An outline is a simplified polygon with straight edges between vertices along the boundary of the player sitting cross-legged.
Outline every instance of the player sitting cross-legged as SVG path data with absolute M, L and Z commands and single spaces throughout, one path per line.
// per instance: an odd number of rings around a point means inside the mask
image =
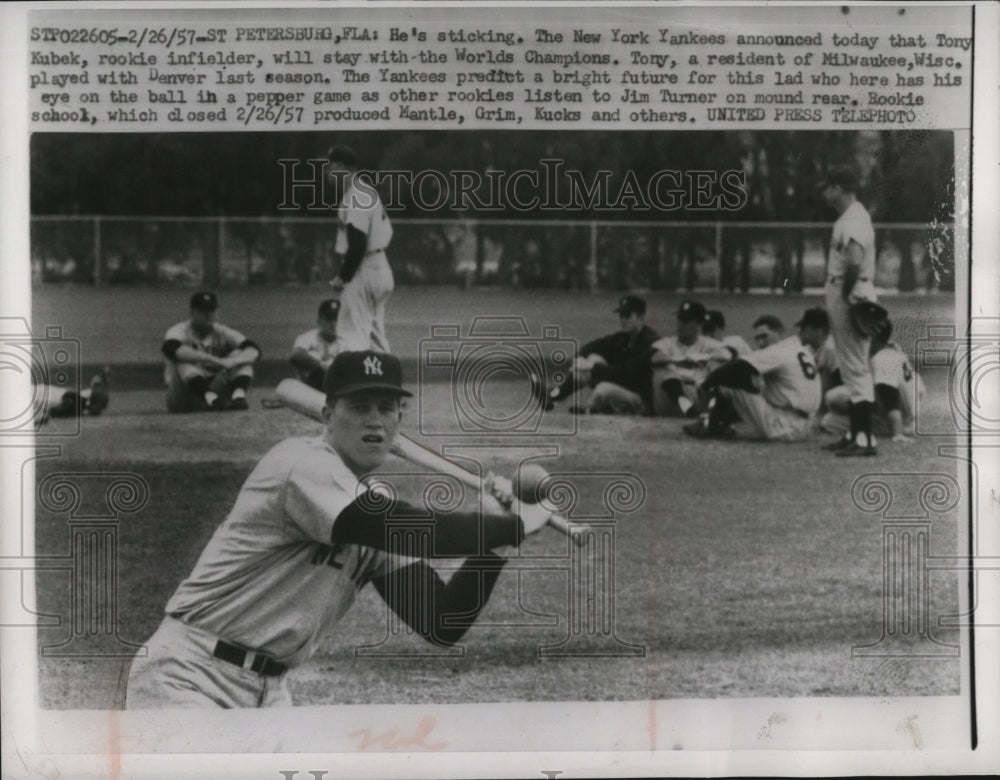
M 214 292 L 202 291 L 194 294 L 190 300 L 190 319 L 177 323 L 166 332 L 162 350 L 166 359 L 165 378 L 167 389 L 167 408 L 169 412 L 196 411 L 246 410 L 248 406 L 246 394 L 254 376 L 253 365 L 260 357 L 260 348 L 240 332 L 216 321 L 218 301 Z
M 507 561 L 496 549 L 517 544 L 546 525 L 550 512 L 540 504 L 528 505 L 512 499 L 509 482 L 494 480 L 486 486 L 495 500 L 482 511 L 438 512 L 423 538 L 414 539 L 412 525 L 400 533 L 390 523 L 390 517 L 426 517 L 426 511 L 399 501 L 389 502 L 365 477 L 385 462 L 401 422 L 403 390 L 400 360 L 384 352 L 340 352 L 325 376 L 324 430 L 322 436 L 286 439 L 268 452 L 249 475 L 227 517 L 219 525 L 191 572 L 169 599 L 162 624 L 146 644 L 146 655 L 131 662 L 125 702 L 128 709 L 201 707 L 244 708 L 293 704 L 286 682 L 287 671 L 304 664 L 339 623 L 365 585 L 371 583 L 389 606 L 425 640 L 443 646 L 453 646 L 468 630 L 486 604 Z M 426 558 L 465 558 L 446 584 Z
M 755 327 L 756 340 L 765 346 L 745 356 L 712 371 L 699 389 L 708 400 L 709 412 L 701 419 L 684 427 L 685 433 L 696 438 L 733 438 L 736 434 L 731 424 L 736 420 L 744 420 L 751 429 L 751 438 L 784 441 L 795 441 L 809 437 L 811 430 L 811 419 L 820 407 L 821 389 L 813 354 L 828 336 L 829 324 L 804 317 L 799 323 L 799 335 L 784 339 L 780 322 L 775 317 L 767 327 L 767 335 L 760 331 L 764 328 Z
M 712 368 L 732 359 L 732 353 L 721 342 L 702 334 L 701 329 L 707 314 L 704 305 L 697 301 L 684 300 L 677 311 L 677 330 L 675 336 L 662 338 L 654 343 L 649 361 L 652 371 L 653 410 L 656 415 L 670 417 L 695 416 L 699 413 L 697 387 L 705 379 Z
M 546 390 L 537 376 L 532 376 L 533 392 L 546 411 L 551 410 L 555 402 L 569 398 L 588 385 L 592 391 L 586 403 L 570 407 L 573 413 L 612 414 L 642 414 L 650 410 L 648 355 L 650 347 L 658 338 L 658 333 L 645 323 L 646 300 L 634 295 L 624 295 L 613 312 L 619 316 L 620 330 L 582 345 L 572 370 L 558 387 Z

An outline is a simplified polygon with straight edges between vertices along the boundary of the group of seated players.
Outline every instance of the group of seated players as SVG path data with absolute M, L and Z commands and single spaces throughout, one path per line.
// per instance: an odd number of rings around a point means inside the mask
M 579 414 L 617 414 L 691 418 L 682 430 L 692 437 L 724 439 L 742 437 L 796 442 L 823 432 L 840 435 L 848 426 L 848 396 L 840 380 L 827 312 L 820 307 L 806 309 L 790 335 L 777 315 L 763 314 L 753 322 L 752 346 L 739 335 L 727 334 L 725 316 L 695 300 L 683 300 L 677 310 L 675 335 L 662 337 L 646 323 L 646 301 L 637 295 L 624 295 L 613 311 L 620 321 L 618 330 L 582 345 L 571 370 L 557 387 L 547 387 L 538 376 L 532 376 L 532 391 L 547 413 L 559 402 L 571 401 L 570 411 Z M 261 349 L 250 339 L 216 320 L 218 300 L 213 292 L 201 291 L 190 297 L 191 316 L 167 330 L 162 350 L 166 359 L 167 407 L 169 411 L 247 409 L 246 396 Z M 892 326 L 887 320 L 872 340 L 871 365 L 877 398 L 876 434 L 907 442 L 913 434 L 915 405 L 924 389 L 905 352 L 891 340 Z M 337 353 L 338 300 L 331 298 L 320 303 L 315 327 L 297 336 L 289 360 L 300 380 L 320 390 L 324 373 Z
M 841 435 L 848 429 L 848 395 L 841 383 L 827 312 L 822 308 L 808 308 L 795 325 L 798 333 L 791 335 L 777 316 L 765 313 L 753 322 L 753 348 L 741 336 L 727 334 L 724 313 L 708 310 L 697 300 L 685 300 L 679 305 L 675 335 L 661 338 L 645 321 L 646 303 L 641 297 L 626 294 L 613 311 L 619 317 L 620 330 L 582 345 L 572 370 L 560 385 L 548 389 L 538 377 L 533 378 L 534 392 L 545 410 L 550 412 L 559 401 L 574 399 L 569 411 L 580 414 L 634 414 L 693 418 L 682 430 L 694 438 L 730 439 L 738 436 L 735 425 L 743 423 L 744 438 L 796 442 L 824 432 Z M 872 339 L 871 364 L 877 399 L 876 433 L 903 443 L 913 435 L 915 403 L 924 389 L 905 352 L 891 340 L 892 327 L 887 319 Z

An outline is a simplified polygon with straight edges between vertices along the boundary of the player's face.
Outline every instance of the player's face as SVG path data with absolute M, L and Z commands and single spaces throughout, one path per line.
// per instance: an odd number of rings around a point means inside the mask
M 199 332 L 206 332 L 211 329 L 216 320 L 216 311 L 203 311 L 193 309 L 191 312 L 191 322 L 195 330 Z
M 685 344 L 692 344 L 698 337 L 700 333 L 700 323 L 696 320 L 684 320 L 678 319 L 677 334 L 678 340 Z
M 757 349 L 763 349 L 779 341 L 779 334 L 775 331 L 765 325 L 756 327 L 753 334 L 753 340 Z
M 841 187 L 837 185 L 828 185 L 823 188 L 822 193 L 827 205 L 834 209 L 838 209 L 842 192 Z
M 817 350 L 821 347 L 827 336 L 827 332 L 821 328 L 811 327 L 800 327 L 799 333 L 800 341 L 805 345 L 810 346 L 813 350 Z
M 327 405 L 323 410 L 327 439 L 353 473 L 359 477 L 375 469 L 384 462 L 394 441 L 401 418 L 401 408 L 399 398 L 391 392 L 375 391 L 362 391 L 337 399 L 332 408 Z
M 634 332 L 639 330 L 642 326 L 643 320 L 641 316 L 635 313 L 621 313 L 619 316 L 621 330 L 627 332 Z
M 330 319 L 322 317 L 318 319 L 318 328 L 320 336 L 327 341 L 332 341 L 336 338 L 337 328 L 337 319 Z

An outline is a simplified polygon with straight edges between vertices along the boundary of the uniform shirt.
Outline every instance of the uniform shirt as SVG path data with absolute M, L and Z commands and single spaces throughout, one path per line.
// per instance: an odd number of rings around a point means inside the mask
M 253 470 L 241 490 L 232 509 L 206 546 L 189 577 L 178 588 L 166 605 L 166 613 L 233 643 L 266 654 L 290 666 L 300 665 L 312 655 L 322 631 L 338 622 L 354 601 L 357 591 L 369 580 L 412 561 L 357 544 L 330 545 L 335 518 L 365 490 L 323 437 L 287 439 L 270 450 Z
M 336 251 L 343 255 L 348 249 L 347 228 L 349 224 L 367 236 L 366 255 L 387 249 L 391 240 L 393 231 L 385 209 L 375 189 L 369 182 L 362 180 L 359 186 L 356 176 L 347 187 L 344 198 L 338 209 L 338 227 L 336 243 Z
M 656 331 L 644 324 L 638 331 L 633 332 L 619 331 L 591 341 L 583 345 L 580 350 L 580 357 L 588 357 L 592 355 L 598 355 L 611 365 L 620 364 L 643 356 L 659 337 Z
M 835 343 L 832 336 L 828 336 L 821 346 L 814 354 L 814 359 L 818 370 L 823 381 L 830 382 L 834 374 L 839 371 L 839 364 L 837 359 Z
M 206 335 L 202 336 L 196 334 L 191 324 L 190 319 L 176 324 L 167 330 L 164 340 L 169 341 L 173 340 L 178 341 L 183 345 L 220 358 L 225 357 L 237 349 L 247 338 L 238 331 L 220 323 L 213 323 Z M 171 373 L 174 368 L 174 361 L 167 359 L 166 364 L 166 378 L 169 383 Z
M 809 415 L 819 411 L 822 393 L 815 360 L 811 349 L 802 343 L 796 335 L 749 354 L 745 359 L 759 371 L 764 381 L 762 393 L 766 401 L 777 408 L 794 409 Z
M 339 343 L 336 338 L 331 342 L 324 339 L 320 334 L 319 329 L 317 328 L 305 332 L 296 337 L 292 349 L 301 349 L 307 352 L 318 360 L 324 369 L 328 367 L 339 352 Z
M 921 378 L 913 369 L 907 356 L 897 344 L 891 342 L 873 355 L 871 361 L 873 380 L 876 385 L 884 384 L 897 389 L 900 397 L 900 410 L 905 424 L 909 424 L 913 421 L 918 397 L 922 396 L 926 389 Z
M 832 237 L 832 249 L 828 269 L 828 277 L 841 277 L 845 274 L 847 249 L 852 240 L 858 243 L 863 249 L 863 258 L 859 271 L 859 284 L 869 285 L 874 292 L 875 267 L 876 263 L 875 234 L 869 213 L 860 202 L 854 201 L 834 223 Z
M 676 376 L 686 383 L 701 383 L 707 376 L 710 362 L 725 362 L 729 355 L 722 342 L 700 334 L 691 345 L 683 345 L 675 336 L 665 337 L 653 343 L 652 349 L 664 355 L 669 361 L 678 362 L 684 361 L 693 364 L 685 366 L 673 364 L 668 366 Z
M 753 351 L 747 342 L 741 336 L 733 334 L 724 336 L 721 343 L 726 347 L 732 351 L 737 358 L 741 358 Z

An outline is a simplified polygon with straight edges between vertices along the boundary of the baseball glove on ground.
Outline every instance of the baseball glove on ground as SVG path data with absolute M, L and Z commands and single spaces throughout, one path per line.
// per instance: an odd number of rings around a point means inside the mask
M 849 311 L 851 323 L 858 335 L 870 339 L 888 320 L 888 313 L 886 309 L 877 303 L 870 301 L 860 301 L 850 305 Z

